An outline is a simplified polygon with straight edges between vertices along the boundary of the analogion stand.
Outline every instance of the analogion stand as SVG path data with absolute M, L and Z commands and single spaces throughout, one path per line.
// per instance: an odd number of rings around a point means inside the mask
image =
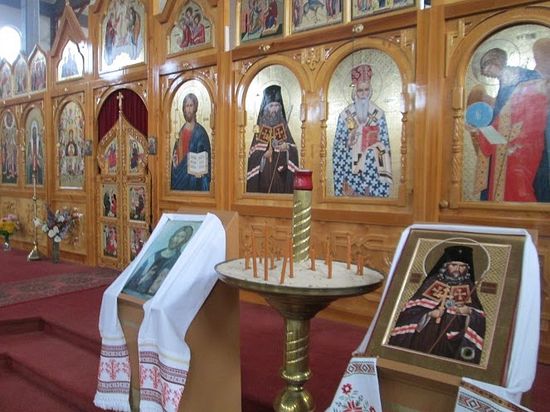
M 308 261 L 294 264 L 294 275 L 281 284 L 279 277 L 273 274 L 266 280 L 263 276 L 254 278 L 253 270 L 249 268 L 245 259 L 237 259 L 217 264 L 216 269 L 222 281 L 237 288 L 259 293 L 283 316 L 285 327 L 284 352 L 284 363 L 281 369 L 281 377 L 286 381 L 287 385 L 274 401 L 274 409 L 278 412 L 309 412 L 315 410 L 313 398 L 304 386 L 311 376 L 309 365 L 309 340 L 310 320 L 321 310 L 325 308 L 336 299 L 364 294 L 372 291 L 382 285 L 383 275 L 365 267 L 363 275 L 358 275 L 354 264 L 348 269 L 344 262 L 333 262 L 329 279 L 327 265 L 321 261 L 316 262 L 316 270 L 312 270 Z M 275 265 L 272 271 L 279 272 L 284 262 Z
M 216 411 L 241 412 L 241 400 L 239 314 L 239 296 L 238 291 L 222 282 L 217 282 L 210 294 L 192 322 L 185 337 L 192 354 L 189 372 L 178 410 L 197 412 Z M 139 330 L 143 317 L 143 307 L 144 301 L 122 292 L 118 298 L 118 309 L 119 317 L 128 347 L 131 367 L 131 393 L 130 400 L 132 411 L 139 411 L 139 356 L 137 343 Z M 212 211 L 223 223 L 226 234 L 226 258 L 238 257 L 239 222 L 237 212 Z M 177 212 L 188 214 L 204 214 L 208 211 L 193 211 L 181 210 Z

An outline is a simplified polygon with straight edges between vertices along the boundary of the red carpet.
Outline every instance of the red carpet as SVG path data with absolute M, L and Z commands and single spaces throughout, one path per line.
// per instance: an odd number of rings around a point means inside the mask
M 0 410 L 5 411 L 33 411 L 37 410 L 37 405 L 40 405 L 40 410 L 62 412 L 75 412 L 73 406 L 55 397 L 46 389 L 30 381 L 16 372 L 18 366 L 9 358 L 0 355 L 0 379 L 4 396 L 0 396 Z M 24 396 L 5 396 L 5 394 L 17 394 L 15 393 L 24 394 Z
M 45 276 L 57 274 L 81 272 L 92 269 L 91 267 L 65 261 L 61 260 L 58 264 L 52 262 L 48 257 L 42 257 L 41 260 L 28 262 L 27 257 L 30 251 L 25 251 L 14 249 L 5 252 L 0 250 L 0 283 L 15 281 L 20 281 L 28 279 L 34 279 L 41 276 Z
M 100 343 L 98 328 L 99 309 L 104 286 L 3 307 L 0 311 L 0 411 L 21 412 L 34 412 L 97 411 L 92 402 L 95 390 Z M 276 395 L 285 385 L 279 375 L 279 370 L 282 364 L 282 341 L 283 321 L 275 311 L 268 307 L 247 303 L 241 303 L 241 356 L 243 412 L 262 412 L 272 411 L 272 403 Z M 328 407 L 351 354 L 362 338 L 365 329 L 319 318 L 314 318 L 311 324 L 310 337 L 310 365 L 312 377 L 305 386 L 312 394 L 319 412 Z M 530 407 L 536 411 L 545 409 L 550 401 L 550 392 L 546 388 L 550 373 L 550 365 L 540 365 L 534 389 L 530 395 Z
M 97 326 L 100 302 L 104 288 L 97 288 L 35 301 L 29 304 L 11 305 L 0 312 L 0 354 L 6 353 L 28 368 L 27 372 L 40 382 L 53 382 L 60 394 L 55 398 L 72 399 L 73 406 L 78 405 L 75 410 L 96 410 L 92 405 L 99 354 L 100 341 Z M 243 412 L 255 412 L 272 411 L 272 403 L 276 395 L 284 386 L 284 382 L 279 376 L 279 369 L 282 363 L 282 320 L 278 314 L 268 307 L 247 303 L 241 303 L 241 355 Z M 311 352 L 310 365 L 313 375 L 306 387 L 311 392 L 320 411 L 328 406 L 349 358 L 349 354 L 362 337 L 363 331 L 359 328 L 322 319 L 314 319 L 311 324 L 310 339 Z M 0 396 L 0 411 L 33 411 L 33 409 L 10 409 L 10 397 Z M 4 383 L 4 375 L 0 368 L 0 389 Z M 83 342 L 87 342 L 87 350 L 80 350 Z M 88 408 L 82 407 L 87 402 Z
M 47 260 L 27 262 L 27 254 L 21 251 L 13 249 L 6 252 L 0 252 L 0 282 L 2 286 L 0 290 L 0 307 L 77 291 L 108 285 L 115 279 L 119 272 L 112 269 L 91 267 L 69 263 L 63 263 L 55 264 Z
M 34 300 L 96 287 L 108 285 L 118 276 L 118 272 L 111 269 L 99 268 L 91 268 L 84 272 L 79 272 L 45 276 L 34 279 L 30 279 L 14 282 L 2 283 L 2 287 L 0 291 L 0 307 L 22 302 Z

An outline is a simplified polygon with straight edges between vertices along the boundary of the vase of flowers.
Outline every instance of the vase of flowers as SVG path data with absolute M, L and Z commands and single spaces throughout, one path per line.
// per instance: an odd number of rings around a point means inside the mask
M 53 212 L 48 205 L 46 208 L 46 220 L 44 221 L 37 218 L 35 220 L 35 225 L 40 228 L 45 233 L 52 242 L 52 261 L 55 263 L 59 262 L 60 248 L 59 248 L 61 240 L 65 239 L 70 232 L 74 227 L 82 215 L 76 208 L 72 208 L 64 207 Z
M 8 251 L 11 249 L 10 242 L 10 237 L 15 231 L 19 229 L 19 222 L 17 216 L 13 214 L 8 214 L 0 219 L 0 235 L 4 237 L 4 242 L 2 246 L 4 251 Z

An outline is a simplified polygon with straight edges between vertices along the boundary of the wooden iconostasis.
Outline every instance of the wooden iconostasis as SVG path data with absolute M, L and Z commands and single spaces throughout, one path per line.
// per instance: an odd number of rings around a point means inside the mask
M 12 238 L 15 246 L 31 250 L 35 236 L 33 194 L 36 190 L 38 216 L 43 218 L 46 205 L 75 207 L 83 216 L 75 230 L 60 244 L 63 259 L 121 268 L 136 256 L 163 211 L 229 209 L 240 213 L 241 256 L 248 251 L 253 231 L 261 238 L 266 226 L 274 243 L 286 241 L 290 230 L 293 172 L 299 167 L 313 170 L 313 203 L 312 244 L 320 252 L 329 241 L 335 259 L 345 259 L 350 236 L 354 259 L 361 255 L 369 265 L 387 274 L 399 236 L 405 227 L 418 222 L 483 225 L 526 228 L 536 235 L 542 271 L 541 360 L 550 361 L 548 282 L 550 278 L 550 158 L 547 81 L 550 77 L 550 1 L 433 0 L 430 8 L 422 8 L 419 1 L 382 2 L 339 0 L 319 4 L 306 0 L 189 1 L 97 0 L 89 9 L 89 32 L 84 35 L 70 7 L 66 7 L 51 51 L 35 48 L 31 54 L 0 65 L 0 214 L 16 213 L 22 225 Z M 367 327 L 381 298 L 378 293 L 336 301 L 323 314 Z M 39 230 L 36 234 L 40 251 L 47 256 L 52 249 L 46 235 Z

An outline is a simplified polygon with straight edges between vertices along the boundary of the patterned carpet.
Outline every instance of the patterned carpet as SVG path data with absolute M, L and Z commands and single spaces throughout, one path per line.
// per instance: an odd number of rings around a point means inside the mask
M 83 272 L 67 273 L 56 275 L 52 275 L 19 281 L 2 283 L 0 290 L 0 307 L 63 294 L 104 286 L 109 284 L 118 276 L 119 272 L 112 269 L 102 268 L 92 268 Z

